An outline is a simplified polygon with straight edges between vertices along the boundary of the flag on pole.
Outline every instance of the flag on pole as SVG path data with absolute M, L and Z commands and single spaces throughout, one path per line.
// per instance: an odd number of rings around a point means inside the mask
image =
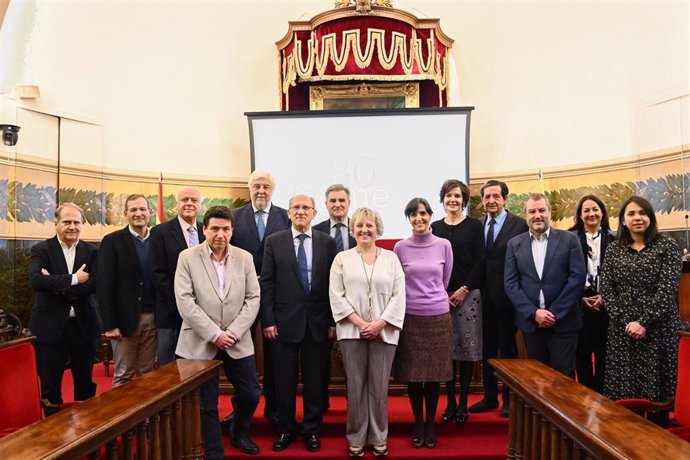
M 157 211 L 158 223 L 162 223 L 165 222 L 165 213 L 163 203 L 163 182 L 162 171 L 159 177 L 158 190 Z

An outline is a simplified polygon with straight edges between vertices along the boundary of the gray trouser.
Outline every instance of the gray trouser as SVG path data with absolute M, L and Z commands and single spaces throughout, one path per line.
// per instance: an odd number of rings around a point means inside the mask
M 386 443 L 388 432 L 388 413 L 387 409 L 388 391 L 388 385 L 396 349 L 396 345 L 387 344 L 380 340 L 352 339 L 345 339 L 338 342 L 342 353 L 344 366 L 347 379 L 347 393 L 348 401 L 346 434 L 349 444 L 353 446 L 361 447 Z

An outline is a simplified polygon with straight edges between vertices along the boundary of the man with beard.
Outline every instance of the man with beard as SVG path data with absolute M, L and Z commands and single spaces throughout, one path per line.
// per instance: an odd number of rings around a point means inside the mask
M 523 332 L 528 358 L 537 360 L 570 377 L 574 377 L 577 338 L 582 322 L 578 304 L 586 274 L 580 243 L 576 235 L 572 232 L 551 228 L 551 211 L 549 202 L 543 194 L 534 193 L 529 195 L 525 204 L 525 213 L 529 231 L 513 238 L 508 244 L 506 253 L 505 280 L 506 292 L 516 308 L 515 324 Z

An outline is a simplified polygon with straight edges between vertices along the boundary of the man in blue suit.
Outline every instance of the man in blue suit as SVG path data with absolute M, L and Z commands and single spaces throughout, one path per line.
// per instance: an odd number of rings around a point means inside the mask
M 272 204 L 271 199 L 276 186 L 272 174 L 266 171 L 254 171 L 250 176 L 248 181 L 251 203 L 233 210 L 234 230 L 230 244 L 247 251 L 252 255 L 257 276 L 261 274 L 265 239 L 271 234 L 291 228 L 287 212 L 284 208 Z M 275 398 L 275 385 L 271 349 L 264 339 L 263 346 L 263 390 L 265 402 L 264 416 L 273 423 L 277 423 L 277 410 Z M 251 329 L 251 336 L 254 340 L 257 325 L 255 321 Z M 229 424 L 230 416 L 223 420 L 224 424 Z
M 549 203 L 544 194 L 530 194 L 525 204 L 526 220 L 530 230 L 515 237 L 508 243 L 505 265 L 505 291 L 516 308 L 515 323 L 523 333 L 529 359 L 537 360 L 573 378 L 575 373 L 575 361 L 578 331 L 582 324 L 578 301 L 585 280 L 586 272 L 578 239 L 574 233 L 550 228 L 551 212 Z

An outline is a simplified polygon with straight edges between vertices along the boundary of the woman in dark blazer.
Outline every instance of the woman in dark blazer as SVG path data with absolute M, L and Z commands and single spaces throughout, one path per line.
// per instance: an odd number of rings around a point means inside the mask
M 576 357 L 576 369 L 578 382 L 598 392 L 602 392 L 604 379 L 605 354 L 609 316 L 603 303 L 602 297 L 599 291 L 599 271 L 603 263 L 607 246 L 615 239 L 615 235 L 610 229 L 608 216 L 605 205 L 600 198 L 595 195 L 587 195 L 580 198 L 574 218 L 575 224 L 569 229 L 577 234 L 581 244 L 587 270 L 587 277 L 580 300 L 583 317 L 583 325 L 578 338 L 578 345 Z M 592 361 L 594 355 L 594 366 Z

